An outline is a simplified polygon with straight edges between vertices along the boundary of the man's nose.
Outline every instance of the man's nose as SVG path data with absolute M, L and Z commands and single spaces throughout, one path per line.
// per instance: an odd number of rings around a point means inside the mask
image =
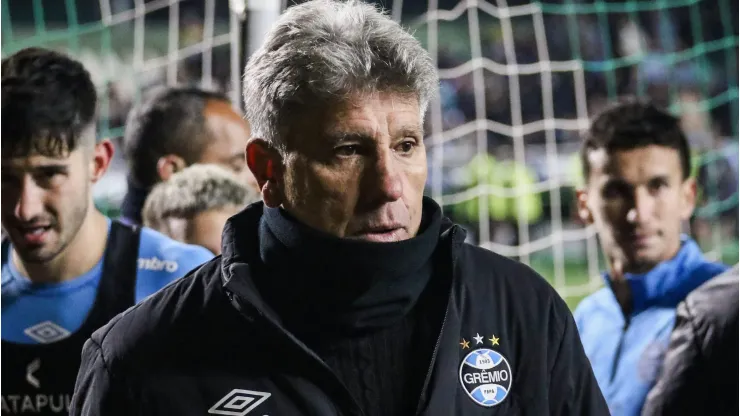
M 652 214 L 654 202 L 652 197 L 647 190 L 638 189 L 634 192 L 633 199 L 633 204 L 627 215 L 627 220 L 631 223 L 637 224 L 648 219 Z
M 20 220 L 26 222 L 30 221 L 43 213 L 43 190 L 29 177 L 23 179 L 14 211 L 15 216 Z
M 370 172 L 372 186 L 377 196 L 377 199 L 383 202 L 391 202 L 400 199 L 403 193 L 403 182 L 401 172 L 399 168 L 398 163 L 393 153 L 389 148 L 379 153 L 373 167 Z

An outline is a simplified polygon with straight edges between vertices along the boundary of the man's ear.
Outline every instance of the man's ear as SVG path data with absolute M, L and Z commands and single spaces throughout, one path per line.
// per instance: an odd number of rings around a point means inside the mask
M 591 211 L 588 205 L 588 195 L 585 189 L 581 188 L 576 191 L 577 206 L 578 218 L 582 221 L 587 225 L 591 225 L 593 222 L 593 216 Z
M 105 139 L 95 144 L 93 150 L 91 168 L 91 179 L 94 184 L 103 177 L 109 166 L 114 153 L 114 146 L 111 140 Z
M 697 186 L 695 178 L 690 177 L 684 181 L 682 185 L 682 193 L 683 203 L 681 209 L 681 220 L 688 220 L 692 215 L 696 205 L 697 191 Z
M 161 181 L 166 181 L 175 173 L 180 171 L 184 169 L 187 165 L 182 157 L 173 154 L 169 154 L 159 158 L 157 162 L 157 172 L 159 177 Z
M 248 167 L 254 176 L 260 189 L 264 203 L 269 207 L 279 207 L 283 202 L 284 196 L 282 187 L 283 171 L 283 161 L 279 152 L 264 139 L 257 138 L 253 138 L 248 141 L 246 148 L 246 158 Z

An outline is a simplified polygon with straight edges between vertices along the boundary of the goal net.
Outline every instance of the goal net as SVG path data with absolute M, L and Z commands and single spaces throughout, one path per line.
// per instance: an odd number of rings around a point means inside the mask
M 7 56 L 23 48 L 37 46 L 63 51 L 80 60 L 90 72 L 99 94 L 98 137 L 116 139 L 122 136 L 125 119 L 130 108 L 149 88 L 183 83 L 227 92 L 236 106 L 240 103 L 240 77 L 244 58 L 242 24 L 244 1 L 218 0 L 2 0 L 2 56 Z M 95 189 L 96 204 L 114 217 L 126 190 L 126 168 L 121 151 L 117 151 L 108 173 Z
M 738 187 L 737 183 L 738 95 L 738 3 L 731 0 L 569 0 L 538 2 L 508 0 L 427 0 L 423 2 L 384 0 L 393 17 L 413 29 L 437 63 L 441 80 L 440 99 L 431 106 L 428 121 L 429 193 L 455 221 L 466 225 L 474 243 L 529 264 L 550 280 L 571 307 L 604 284 L 599 274 L 604 264 L 593 227 L 585 227 L 575 216 L 574 191 L 582 180 L 578 155 L 580 134 L 588 127 L 589 116 L 622 94 L 648 95 L 680 115 L 694 152 L 694 173 L 699 180 L 700 204 L 687 232 L 691 231 L 711 258 L 737 263 Z
M 374 0 L 415 33 L 430 52 L 440 71 L 440 99 L 431 105 L 427 119 L 429 171 L 427 193 L 442 205 L 446 214 L 467 227 L 472 242 L 528 264 L 549 279 L 571 306 L 600 286 L 603 263 L 593 229 L 579 224 L 574 213 L 574 190 L 581 180 L 578 157 L 579 135 L 588 125 L 589 116 L 620 95 L 630 93 L 653 97 L 680 116 L 694 149 L 694 174 L 698 177 L 701 200 L 689 230 L 712 258 L 737 263 L 738 55 L 738 2 L 733 0 L 553 0 L 538 2 L 516 0 Z M 267 5 L 300 3 L 305 0 L 2 0 L 2 56 L 29 46 L 45 46 L 65 51 L 85 62 L 100 90 L 100 137 L 120 137 L 126 113 L 142 91 L 159 84 L 190 83 L 225 90 L 239 103 L 239 76 L 246 52 L 239 11 L 249 7 L 270 17 Z M 96 199 L 103 208 L 115 209 L 125 190 L 125 165 L 117 158 L 104 182 L 96 187 Z M 270 22 L 261 16 L 247 25 L 251 44 Z

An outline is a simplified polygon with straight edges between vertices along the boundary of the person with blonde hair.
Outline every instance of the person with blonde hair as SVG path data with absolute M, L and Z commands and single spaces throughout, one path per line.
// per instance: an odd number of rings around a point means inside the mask
M 154 187 L 145 202 L 142 214 L 144 225 L 154 229 L 178 241 L 203 246 L 218 255 L 221 251 L 221 232 L 228 218 L 234 215 L 249 204 L 260 199 L 259 193 L 241 181 L 237 176 L 217 165 L 206 165 L 196 164 L 174 174 L 168 181 L 162 182 Z

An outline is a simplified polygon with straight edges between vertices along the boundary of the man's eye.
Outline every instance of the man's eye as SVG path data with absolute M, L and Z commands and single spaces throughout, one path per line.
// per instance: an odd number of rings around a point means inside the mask
M 359 153 L 359 146 L 355 145 L 347 145 L 343 146 L 340 146 L 335 148 L 335 154 L 339 156 L 351 156 L 355 155 Z
M 416 146 L 416 142 L 414 141 L 408 140 L 410 141 L 405 141 L 401 143 L 397 146 L 397 151 L 401 153 L 409 153 L 413 151 Z
M 667 183 L 663 181 L 654 181 L 656 182 L 652 182 L 649 184 L 649 188 L 650 192 L 655 193 L 660 191 L 667 187 Z
M 611 185 L 607 185 L 602 191 L 602 197 L 608 199 L 612 199 L 621 198 L 629 192 L 624 186 L 613 184 Z
M 239 173 L 243 171 L 246 167 L 245 163 L 241 163 L 237 162 L 238 163 L 232 163 L 230 166 L 231 170 L 237 173 Z

